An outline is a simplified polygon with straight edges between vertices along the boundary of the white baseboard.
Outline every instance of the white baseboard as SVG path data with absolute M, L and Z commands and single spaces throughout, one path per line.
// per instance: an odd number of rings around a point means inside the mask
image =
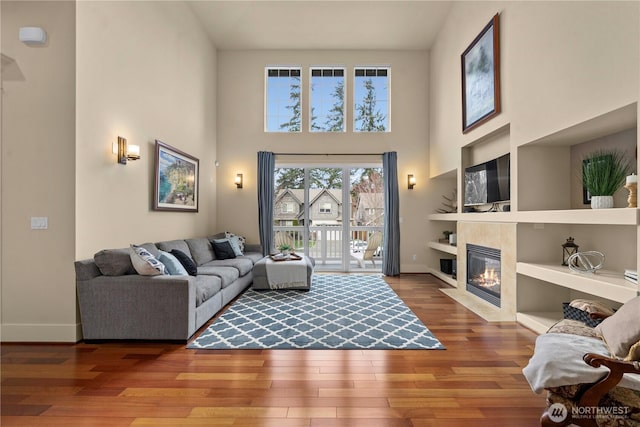
M 74 343 L 82 340 L 82 333 L 81 322 L 74 324 L 2 324 L 1 329 L 0 342 L 57 342 Z

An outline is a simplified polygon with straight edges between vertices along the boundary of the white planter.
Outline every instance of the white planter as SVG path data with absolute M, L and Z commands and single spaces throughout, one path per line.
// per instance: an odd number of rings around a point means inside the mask
M 592 196 L 591 199 L 591 207 L 592 209 L 596 209 L 613 208 L 613 196 Z

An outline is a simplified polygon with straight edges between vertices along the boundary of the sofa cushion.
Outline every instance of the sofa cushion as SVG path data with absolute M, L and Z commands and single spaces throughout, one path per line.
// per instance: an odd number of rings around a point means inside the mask
M 219 292 L 222 286 L 221 279 L 217 276 L 212 276 L 200 275 L 195 278 L 196 292 L 196 307 L 201 305 L 202 303 L 206 301 L 218 292 Z
M 253 262 L 249 259 L 238 257 L 233 259 L 219 260 L 214 260 L 200 267 L 231 267 L 235 268 L 238 272 L 241 277 L 247 274 L 252 271 L 253 267 Z
M 165 266 L 148 251 L 142 247 L 134 245 L 130 245 L 130 257 L 133 265 L 138 274 L 148 276 L 161 275 L 165 274 Z
M 156 243 L 157 248 L 160 250 L 171 253 L 172 250 L 175 249 L 180 251 L 187 255 L 187 256 L 193 260 L 193 257 L 187 244 L 184 240 L 172 240 L 170 241 L 165 241 Z
M 187 271 L 177 258 L 173 255 L 169 253 L 163 251 L 159 251 L 160 253 L 158 260 L 165 265 L 166 272 L 170 275 L 188 275 Z
M 264 256 L 259 252 L 246 252 L 240 257 L 236 257 L 239 259 L 246 259 L 250 260 L 254 264 L 264 258 Z
M 236 280 L 240 277 L 239 270 L 233 267 L 221 266 L 213 266 L 210 264 L 217 261 L 212 261 L 206 265 L 198 267 L 198 275 L 207 275 L 220 277 L 221 281 L 222 289 L 232 284 Z
M 174 248 L 170 253 L 175 256 L 178 260 L 183 266 L 189 275 L 193 276 L 197 276 L 197 267 L 191 258 L 183 252 Z
M 103 276 L 118 276 L 137 273 L 132 263 L 129 248 L 122 248 L 120 249 L 107 249 L 97 252 L 94 256 L 94 261 Z
M 243 252 L 245 251 L 245 247 L 246 239 L 244 236 L 237 235 L 233 233 L 226 231 L 225 233 L 225 237 L 230 239 L 231 238 L 237 238 L 238 243 L 240 251 Z
M 216 260 L 221 260 L 232 259 L 236 257 L 236 254 L 229 240 L 227 239 L 221 239 L 219 240 L 213 240 L 212 244 L 215 255 Z
M 213 249 L 210 242 L 207 238 L 194 238 L 184 240 L 187 244 L 191 253 L 193 259 L 197 265 L 201 265 L 214 259 L 214 254 Z
M 613 355 L 620 359 L 624 359 L 628 357 L 632 346 L 640 340 L 640 321 L 638 321 L 638 313 L 640 313 L 640 297 L 639 295 L 622 305 L 619 310 L 609 317 L 603 320 L 594 330 L 600 335 L 606 343 Z

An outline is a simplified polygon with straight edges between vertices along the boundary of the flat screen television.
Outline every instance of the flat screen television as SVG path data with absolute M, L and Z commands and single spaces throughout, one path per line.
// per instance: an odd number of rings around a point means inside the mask
M 500 202 L 510 201 L 510 155 L 506 154 L 498 158 L 466 168 L 464 178 L 465 182 L 464 201 L 464 206 L 475 206 Z

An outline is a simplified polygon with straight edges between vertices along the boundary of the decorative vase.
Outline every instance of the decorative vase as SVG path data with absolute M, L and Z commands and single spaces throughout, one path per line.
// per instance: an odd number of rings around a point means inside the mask
M 613 208 L 613 196 L 592 196 L 591 199 L 591 208 L 594 209 L 598 209 Z
M 290 251 L 288 250 L 282 250 L 282 255 L 286 257 L 290 255 Z

